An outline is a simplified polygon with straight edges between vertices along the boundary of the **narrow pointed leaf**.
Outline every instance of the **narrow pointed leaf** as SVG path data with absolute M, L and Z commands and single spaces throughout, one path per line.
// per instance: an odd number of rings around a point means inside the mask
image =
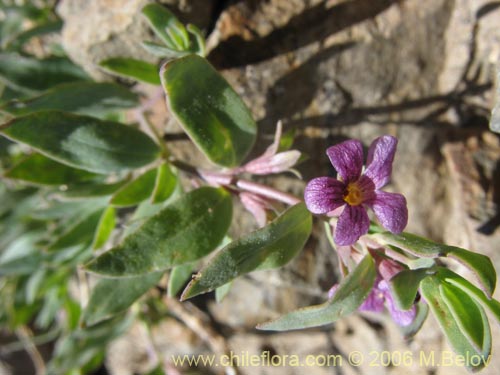
M 55 185 L 70 184 L 87 181 L 97 178 L 99 175 L 79 169 L 73 168 L 55 161 L 41 154 L 35 153 L 28 156 L 5 173 L 5 177 L 35 184 L 46 185 Z
M 169 198 L 174 192 L 177 185 L 177 177 L 172 170 L 169 164 L 165 163 L 158 167 L 157 171 L 156 180 L 154 188 L 152 195 L 152 202 L 153 204 L 162 202 Z
M 141 60 L 130 58 L 118 57 L 104 60 L 99 63 L 99 66 L 112 73 L 128 78 L 130 78 L 155 85 L 160 85 L 161 83 L 159 75 L 158 67 L 154 64 Z
M 416 270 L 404 270 L 400 272 L 390 280 L 390 285 L 393 297 L 398 307 L 402 310 L 409 310 L 414 303 L 420 283 L 423 278 L 427 277 L 428 273 L 428 269 L 418 269 Z
M 101 279 L 94 287 L 88 304 L 83 315 L 83 319 L 88 326 L 93 325 L 99 322 L 112 317 L 124 311 L 128 308 L 145 293 L 159 282 L 163 274 L 161 271 L 135 277 L 114 279 Z
M 280 267 L 289 262 L 303 247 L 311 232 L 312 226 L 312 217 L 305 204 L 301 203 L 290 208 L 271 223 L 265 227 L 249 234 L 236 241 L 232 242 L 217 253 L 210 263 L 199 272 L 190 283 L 180 299 L 186 299 L 215 289 L 229 282 L 238 277 L 257 269 L 266 269 Z
M 494 292 L 496 284 L 496 272 L 494 267 L 490 258 L 482 254 L 475 253 L 458 247 L 452 247 L 447 254 L 448 257 L 454 259 L 470 269 L 473 273 L 484 292 L 490 297 Z
M 123 86 L 113 83 L 79 82 L 60 85 L 51 89 L 36 97 L 25 100 L 14 100 L 7 103 L 0 108 L 0 110 L 7 112 L 15 116 L 23 115 L 44 110 L 59 110 L 67 112 L 86 114 L 99 114 L 109 111 L 135 107 L 139 104 L 138 96 Z
M 484 310 L 479 306 L 475 302 L 470 296 L 459 288 L 447 283 L 441 283 L 439 287 L 440 294 L 453 316 L 457 324 L 460 328 L 462 332 L 468 339 L 478 352 L 490 354 L 491 349 L 491 333 L 488 321 L 485 314 Z
M 125 238 L 123 243 L 98 257 L 86 266 L 88 271 L 112 277 L 127 277 L 167 269 L 199 259 L 214 250 L 224 237 L 229 227 L 232 214 L 232 203 L 230 195 L 225 190 L 207 187 L 203 187 L 184 195 L 145 221 L 140 227 Z
M 168 297 L 175 297 L 177 294 L 188 281 L 191 277 L 193 270 L 193 265 L 188 263 L 184 264 L 174 267 L 171 271 L 169 276 L 168 285 Z
M 371 291 L 375 281 L 376 275 L 376 269 L 373 259 L 370 255 L 366 255 L 365 257 L 358 265 L 340 284 L 333 298 L 325 303 L 300 309 L 287 314 L 275 320 L 257 326 L 258 329 L 265 330 L 283 331 L 287 330 L 298 329 L 320 326 L 332 323 L 341 318 L 355 311 L 362 303 Z
M 134 206 L 149 198 L 154 190 L 157 172 L 155 168 L 144 173 L 134 180 L 121 187 L 113 196 L 110 202 L 112 205 L 120 207 Z
M 43 111 L 20 117 L 0 126 L 0 134 L 10 139 L 27 145 L 55 160 L 67 165 L 97 173 L 106 173 L 124 171 L 141 167 L 154 161 L 159 155 L 159 148 L 147 135 L 136 129 L 119 123 L 108 121 L 103 121 L 93 117 L 83 116 L 55 111 Z
M 34 93 L 41 92 L 59 84 L 72 82 L 85 81 L 89 80 L 88 75 L 79 67 L 74 64 L 67 58 L 55 57 L 44 59 L 37 59 L 22 56 L 16 53 L 0 53 L 0 80 L 7 84 L 11 88 L 28 93 Z
M 473 271 L 479 283 L 486 293 L 491 296 L 494 291 L 496 283 L 496 272 L 490 259 L 484 255 L 472 252 L 458 247 L 441 244 L 409 233 L 394 234 L 387 232 L 375 235 L 380 241 L 390 245 L 396 246 L 409 253 L 419 257 L 429 257 L 433 258 L 447 256 L 458 261 Z
M 438 271 L 437 275 L 440 279 L 461 289 L 473 298 L 493 315 L 500 325 L 500 302 L 492 298 L 488 298 L 486 294 L 481 290 L 465 279 L 452 271 L 448 269 L 441 267 Z
M 116 211 L 114 207 L 107 207 L 102 214 L 99 220 L 98 226 L 95 232 L 94 237 L 92 248 L 97 249 L 101 248 L 106 243 L 114 229 L 116 224 Z
M 436 318 L 443 332 L 454 351 L 459 355 L 469 358 L 475 356 L 482 359 L 478 365 L 474 366 L 470 363 L 465 366 L 472 370 L 477 371 L 484 367 L 485 363 L 488 359 L 485 353 L 478 352 L 463 333 L 460 327 L 457 323 L 452 313 L 441 296 L 439 289 L 440 281 L 437 277 L 430 276 L 421 281 L 421 292 L 428 304 L 433 314 Z
M 201 31 L 196 25 L 192 24 L 188 24 L 187 26 L 187 30 L 191 35 L 191 43 L 192 45 L 191 50 L 202 57 L 206 57 L 206 50 L 205 39 Z
M 143 48 L 153 55 L 164 58 L 172 59 L 181 57 L 191 53 L 190 51 L 181 51 L 151 42 L 147 41 L 143 41 L 142 44 Z
M 183 26 L 177 19 L 172 12 L 171 12 L 165 7 L 155 3 L 151 3 L 142 8 L 142 13 L 146 18 L 151 27 L 159 38 L 171 49 L 183 49 L 185 37 L 180 34 L 186 33 L 185 29 L 182 33 Z
M 244 102 L 220 74 L 203 58 L 197 55 L 189 55 L 166 63 L 162 68 L 161 73 L 162 85 L 167 94 L 167 103 L 170 109 L 189 136 L 205 155 L 213 162 L 222 166 L 229 167 L 239 165 L 251 149 L 254 143 L 257 129 L 254 121 Z
M 179 50 L 188 50 L 190 42 L 189 40 L 189 36 L 183 24 L 177 21 L 178 22 L 172 22 L 166 30 L 168 34 L 175 43 Z

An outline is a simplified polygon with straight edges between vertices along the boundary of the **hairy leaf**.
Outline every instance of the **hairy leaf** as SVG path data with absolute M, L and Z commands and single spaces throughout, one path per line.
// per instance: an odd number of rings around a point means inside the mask
M 476 371 L 484 367 L 485 363 L 488 359 L 489 353 L 484 353 L 477 351 L 466 336 L 464 335 L 453 314 L 442 297 L 439 289 L 440 283 L 440 279 L 430 276 L 421 281 L 421 292 L 428 304 L 433 314 L 436 318 L 447 339 L 454 351 L 458 354 L 468 358 L 478 358 L 481 360 L 477 364 L 469 362 L 465 364 L 467 368 Z
M 376 270 L 373 258 L 367 254 L 354 270 L 340 284 L 333 298 L 322 304 L 303 308 L 289 313 L 275 320 L 257 326 L 258 329 L 280 331 L 313 327 L 329 324 L 355 311 L 362 303 L 371 291 L 375 281 L 376 275 Z
M 124 311 L 134 303 L 139 298 L 150 289 L 159 282 L 164 272 L 161 271 L 135 277 L 114 279 L 101 279 L 94 287 L 88 304 L 84 312 L 83 319 L 88 326 L 93 325 L 103 320 L 108 319 Z
M 409 233 L 394 234 L 387 232 L 375 235 L 381 242 L 398 247 L 405 251 L 418 257 L 430 257 L 432 258 L 446 256 L 455 259 L 463 264 L 473 271 L 484 291 L 490 295 L 494 292 L 496 281 L 496 272 L 490 259 L 484 255 L 472 252 L 458 247 L 441 244 Z
M 287 263 L 301 250 L 309 236 L 312 228 L 312 218 L 304 203 L 301 203 L 290 208 L 267 226 L 249 234 L 236 241 L 232 242 L 217 253 L 210 263 L 199 272 L 190 283 L 180 299 L 186 299 L 215 289 L 238 277 L 257 269 L 266 269 L 280 267 Z
M 489 354 L 491 350 L 491 333 L 489 324 L 484 310 L 466 293 L 459 288 L 447 283 L 441 283 L 439 287 L 440 294 L 461 330 L 475 348 L 480 352 Z
M 170 109 L 189 136 L 205 155 L 213 162 L 222 166 L 231 167 L 240 164 L 253 146 L 256 135 L 256 125 L 247 107 L 238 95 L 218 72 L 203 58 L 197 55 L 189 55 L 166 63 L 161 70 L 161 76 L 163 87 L 167 94 L 167 102 Z
M 99 120 L 93 117 L 83 116 L 55 111 L 43 111 L 20 117 L 0 126 L 0 134 L 12 140 L 29 145 L 36 150 L 53 159 L 67 165 L 97 173 L 106 173 L 124 171 L 140 167 L 150 163 L 158 157 L 160 151 L 157 145 L 145 134 L 134 128 L 115 122 Z
M 23 115 L 44 110 L 58 110 L 75 113 L 88 114 L 96 113 L 97 114 L 119 109 L 135 107 L 139 104 L 138 96 L 123 86 L 113 83 L 77 82 L 57 86 L 36 97 L 24 100 L 14 100 L 7 103 L 0 108 L 0 110 L 7 112 L 15 116 Z
M 144 222 L 140 227 L 125 238 L 123 243 L 98 257 L 86 266 L 88 271 L 112 277 L 125 277 L 143 274 L 170 268 L 199 259 L 214 250 L 224 237 L 231 221 L 232 209 L 231 196 L 224 190 L 207 187 L 203 187 L 187 194 L 170 204 Z

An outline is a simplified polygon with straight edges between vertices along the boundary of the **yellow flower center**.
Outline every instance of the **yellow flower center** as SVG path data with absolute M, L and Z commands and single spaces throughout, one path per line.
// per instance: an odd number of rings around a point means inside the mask
M 343 198 L 345 202 L 352 206 L 356 206 L 361 204 L 363 201 L 363 195 L 362 191 L 356 183 L 349 183 L 347 186 L 345 193 Z

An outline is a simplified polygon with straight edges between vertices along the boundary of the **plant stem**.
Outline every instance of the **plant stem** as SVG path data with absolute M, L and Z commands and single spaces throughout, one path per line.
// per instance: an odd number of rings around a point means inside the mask
M 32 341 L 32 333 L 29 328 L 25 326 L 20 326 L 22 327 L 17 328 L 15 332 L 19 339 L 23 344 L 24 348 L 28 354 L 33 363 L 34 367 L 35 367 L 36 375 L 42 375 L 46 373 L 45 363 L 42 356 L 38 350 L 36 346 Z
M 192 174 L 204 180 L 210 184 L 225 186 L 233 185 L 239 189 L 244 191 L 253 193 L 263 197 L 282 202 L 289 205 L 295 205 L 303 201 L 297 197 L 266 185 L 243 179 L 228 173 L 210 172 L 202 171 L 191 165 L 176 159 L 170 158 L 169 162 L 182 171 Z
M 295 205 L 301 202 L 301 200 L 295 196 L 281 191 L 270 187 L 269 186 L 242 179 L 236 179 L 235 183 L 237 187 L 243 190 L 257 194 L 261 196 L 282 202 L 289 205 Z

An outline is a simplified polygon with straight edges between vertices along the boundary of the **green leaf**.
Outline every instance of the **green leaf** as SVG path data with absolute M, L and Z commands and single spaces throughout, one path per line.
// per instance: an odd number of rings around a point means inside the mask
M 353 312 L 359 307 L 369 294 L 374 284 L 376 276 L 376 270 L 373 258 L 367 254 L 354 270 L 340 284 L 333 298 L 322 304 L 299 309 L 283 316 L 273 321 L 258 325 L 257 328 L 263 330 L 286 331 L 284 330 L 300 329 L 324 325 L 332 323 L 345 316 Z
M 440 294 L 461 330 L 478 352 L 490 354 L 491 348 L 491 333 L 489 324 L 484 310 L 479 306 L 475 302 L 470 296 L 459 288 L 447 283 L 441 283 L 439 287 Z
M 231 167 L 239 165 L 253 146 L 256 135 L 257 127 L 249 111 L 243 101 L 220 74 L 203 58 L 197 55 L 190 55 L 168 62 L 162 67 L 160 75 L 163 87 L 167 94 L 167 102 L 170 109 L 189 136 L 205 155 L 213 162 L 222 166 Z
M 451 247 L 447 255 L 450 258 L 454 259 L 473 271 L 473 275 L 476 277 L 479 284 L 485 293 L 490 297 L 494 292 L 496 284 L 496 271 L 489 257 L 460 248 L 456 247 Z
M 55 111 L 43 111 L 20 117 L 0 126 L 0 134 L 12 140 L 29 145 L 36 150 L 53 159 L 67 165 L 97 173 L 105 173 L 124 171 L 141 167 L 154 161 L 159 155 L 160 149 L 147 135 L 136 129 L 116 122 L 104 121 L 91 117 L 71 114 Z
M 232 288 L 233 282 L 229 282 L 215 289 L 215 298 L 217 303 L 221 303 L 228 294 Z
M 159 75 L 158 67 L 154 64 L 144 61 L 131 58 L 119 57 L 104 60 L 99 62 L 99 66 L 110 72 L 124 77 L 136 79 L 137 80 L 155 85 L 160 85 L 161 83 Z
M 104 197 L 109 196 L 113 194 L 123 186 L 128 180 L 122 180 L 114 183 L 100 184 L 89 184 L 91 183 L 76 185 L 71 185 L 64 191 L 57 196 L 62 200 L 77 200 L 95 198 Z
M 156 3 L 151 3 L 143 7 L 142 13 L 146 18 L 151 27 L 159 38 L 171 49 L 184 50 L 189 48 L 189 39 L 186 31 L 184 27 L 168 9 Z
M 18 50 L 31 39 L 35 37 L 51 33 L 60 32 L 60 31 L 64 23 L 60 20 L 50 20 L 43 23 L 35 26 L 16 35 L 15 38 L 9 41 L 6 46 L 6 49 L 11 50 Z
M 98 210 L 83 218 L 64 232 L 64 233 L 53 241 L 49 246 L 47 250 L 52 251 L 60 250 L 82 244 L 91 243 L 96 229 L 103 211 L 102 209 L 98 209 Z
M 176 188 L 177 184 L 177 177 L 172 170 L 169 164 L 165 163 L 158 167 L 157 172 L 156 180 L 154 190 L 152 194 L 152 203 L 154 204 L 162 202 L 168 199 L 174 192 Z
M 73 168 L 55 161 L 41 154 L 33 153 L 25 158 L 5 173 L 5 177 L 35 184 L 46 185 L 55 185 L 70 184 L 85 181 L 89 181 L 99 176 L 83 170 Z
M 0 276 L 18 275 L 25 274 L 30 274 L 36 271 L 40 266 L 42 259 L 41 253 L 37 250 L 37 243 L 40 239 L 42 233 L 36 232 L 29 232 L 23 234 L 10 243 L 2 252 L 0 256 Z
M 114 207 L 107 207 L 104 211 L 101 216 L 96 230 L 94 236 L 92 248 L 97 249 L 101 248 L 106 243 L 114 229 L 116 225 L 116 211 Z
M 81 81 L 87 81 L 90 79 L 85 72 L 66 58 L 56 57 L 52 57 L 45 59 L 40 59 L 25 57 L 15 53 L 0 53 L 0 79 L 13 89 L 32 94 L 46 90 L 58 84 Z
M 178 58 L 186 55 L 192 53 L 189 51 L 181 51 L 151 42 L 147 41 L 143 41 L 142 46 L 145 50 L 154 55 L 160 57 L 169 59 Z
M 188 24 L 187 26 L 187 30 L 191 35 L 191 45 L 192 43 L 191 51 L 203 57 L 207 56 L 206 55 L 206 50 L 205 39 L 201 31 L 198 27 L 193 24 Z
M 268 225 L 243 237 L 236 241 L 232 242 L 217 253 L 207 266 L 202 269 L 193 279 L 183 293 L 181 300 L 193 297 L 197 295 L 211 291 L 229 282 L 238 277 L 257 269 L 265 269 L 281 267 L 290 261 L 303 247 L 311 232 L 312 226 L 312 218 L 304 203 L 300 203 L 290 208 Z
M 214 250 L 224 237 L 230 225 L 232 213 L 232 203 L 230 195 L 225 190 L 207 187 L 203 187 L 187 194 L 170 204 L 155 215 L 146 220 L 139 228 L 125 238 L 122 244 L 99 256 L 86 266 L 87 271 L 113 277 L 124 277 L 138 275 L 166 269 L 199 259 Z
M 122 207 L 132 206 L 136 205 L 150 197 L 155 187 L 155 183 L 158 169 L 154 168 L 149 170 L 120 188 L 112 197 L 110 203 L 115 206 Z
M 458 247 L 441 244 L 432 241 L 409 233 L 394 234 L 387 232 L 374 235 L 380 242 L 398 247 L 409 253 L 418 257 L 440 257 L 447 256 L 460 262 L 474 272 L 479 282 L 486 293 L 491 296 L 494 291 L 496 283 L 496 272 L 490 259 L 484 255 L 472 252 Z
M 427 269 L 417 269 L 415 270 L 403 270 L 393 277 L 390 281 L 390 286 L 392 294 L 397 305 L 402 310 L 409 310 L 414 303 L 421 280 L 428 276 L 429 272 Z
M 134 302 L 155 285 L 159 282 L 164 272 L 161 271 L 135 277 L 114 279 L 101 279 L 94 287 L 88 304 L 83 315 L 83 319 L 88 326 L 93 325 L 99 322 L 112 317 L 124 311 L 131 306 Z
M 427 302 L 433 314 L 436 318 L 442 330 L 451 346 L 456 353 L 467 358 L 480 358 L 481 362 L 474 366 L 470 362 L 465 365 L 470 369 L 476 371 L 484 367 L 485 363 L 488 359 L 488 354 L 484 353 L 478 352 L 463 333 L 460 327 L 457 323 L 454 316 L 443 299 L 439 290 L 440 280 L 432 275 L 422 280 L 420 289 L 423 296 Z
M 25 100 L 14 100 L 7 103 L 0 108 L 0 110 L 7 112 L 15 116 L 23 115 L 44 110 L 58 110 L 75 113 L 86 114 L 100 114 L 115 110 L 136 107 L 139 103 L 138 96 L 123 86 L 113 83 L 79 82 L 59 85 L 45 92 L 39 96 Z
M 495 299 L 488 298 L 484 292 L 462 277 L 450 270 L 443 267 L 439 267 L 437 275 L 440 279 L 461 289 L 476 300 L 477 302 L 490 311 L 500 325 L 500 302 Z
M 171 270 L 168 282 L 168 297 L 175 297 L 177 294 L 187 282 L 191 277 L 193 270 L 193 265 L 189 263 L 183 264 L 175 267 Z

